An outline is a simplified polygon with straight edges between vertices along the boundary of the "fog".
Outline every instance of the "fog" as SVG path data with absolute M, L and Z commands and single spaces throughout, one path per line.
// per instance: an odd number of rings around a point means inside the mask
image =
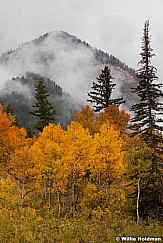
M 43 37 L 36 41 L 33 41 L 17 49 L 8 56 L 8 60 L 2 65 L 0 65 L 0 70 L 4 71 L 7 78 L 17 77 L 21 77 L 25 75 L 28 71 L 32 72 L 37 73 L 50 79 L 54 81 L 62 87 L 63 91 L 68 93 L 76 100 L 85 104 L 87 100 L 87 94 L 91 89 L 93 81 L 96 81 L 96 77 L 98 77 L 104 67 L 104 64 L 99 63 L 95 58 L 94 54 L 92 50 L 81 43 L 77 44 L 73 42 L 73 37 L 67 36 L 66 33 L 56 31 L 51 33 L 45 37 Z M 117 67 L 116 68 L 110 65 L 110 68 L 112 72 L 113 80 L 117 85 L 112 95 L 117 97 L 122 95 L 120 91 L 121 82 L 127 78 L 134 79 L 126 72 Z M 6 81 L 6 78 L 1 81 Z

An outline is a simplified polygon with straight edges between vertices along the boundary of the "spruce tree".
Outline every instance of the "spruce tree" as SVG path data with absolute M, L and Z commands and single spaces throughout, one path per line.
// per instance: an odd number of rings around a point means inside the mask
M 149 34 L 149 21 L 146 21 L 144 27 L 143 32 L 144 30 L 142 41 L 142 52 L 140 53 L 141 57 L 139 64 L 141 64 L 141 68 L 136 71 L 136 75 L 139 83 L 137 87 L 133 88 L 133 92 L 137 94 L 139 98 L 139 103 L 132 106 L 131 110 L 134 111 L 134 118 L 130 121 L 133 123 L 132 128 L 135 129 L 133 135 L 140 134 L 140 136 L 151 148 L 155 148 L 158 143 L 159 143 L 161 139 L 159 135 L 159 131 L 163 131 L 163 127 L 158 125 L 158 124 L 163 122 L 162 118 L 159 116 L 163 115 L 163 103 L 159 102 L 159 100 L 163 95 L 161 89 L 162 85 L 155 82 L 159 79 L 156 75 L 157 69 L 151 65 L 151 58 L 156 55 L 152 53 L 153 50 L 150 45 L 151 37 Z
M 162 134 L 163 128 L 160 124 L 163 120 L 161 117 L 163 114 L 163 105 L 160 101 L 163 96 L 161 89 L 162 85 L 157 82 L 158 78 L 156 74 L 157 70 L 156 68 L 152 66 L 151 61 L 152 57 L 154 57 L 153 50 L 150 44 L 151 40 L 149 25 L 149 21 L 146 21 L 143 30 L 142 46 L 141 59 L 139 63 L 142 66 L 136 72 L 137 77 L 138 81 L 138 86 L 133 89 L 133 92 L 137 94 L 139 99 L 138 103 L 132 106 L 131 110 L 134 111 L 134 116 L 131 121 L 132 123 L 131 128 L 133 129 L 132 136 L 140 134 L 139 135 L 146 143 L 150 147 L 152 151 L 151 159 L 152 165 L 150 170 L 147 176 L 145 186 L 141 190 L 141 202 L 140 206 L 141 214 L 144 218 L 148 218 L 149 216 L 161 218 L 163 217 L 163 210 L 162 206 L 163 198 L 163 184 L 162 180 L 163 160 L 163 149 Z
M 42 132 L 43 128 L 51 122 L 52 123 L 56 122 L 55 121 L 55 116 L 54 118 L 55 112 L 52 106 L 48 100 L 49 94 L 45 85 L 43 79 L 39 79 L 38 83 L 35 86 L 35 92 L 36 92 L 35 96 L 36 102 L 34 106 L 33 104 L 34 111 L 30 113 L 39 118 L 38 122 L 35 125 L 35 129 L 39 130 L 38 131 Z
M 91 98 L 86 101 L 96 104 L 92 106 L 94 107 L 96 112 L 97 112 L 107 107 L 112 104 L 114 104 L 118 106 L 123 103 L 124 103 L 123 98 L 113 99 L 111 99 L 111 96 L 112 92 L 116 85 L 112 81 L 113 78 L 112 77 L 110 69 L 109 70 L 108 66 L 105 66 L 104 70 L 102 70 L 102 72 L 97 79 L 97 82 L 93 82 L 93 86 L 91 88 L 94 90 L 90 92 L 89 91 L 88 96 Z

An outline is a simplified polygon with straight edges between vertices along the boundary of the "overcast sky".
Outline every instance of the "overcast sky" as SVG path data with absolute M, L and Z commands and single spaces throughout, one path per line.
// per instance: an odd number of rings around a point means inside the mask
M 111 54 L 118 58 L 129 66 L 137 69 L 137 63 L 140 59 L 139 54 L 141 50 L 141 45 L 142 29 L 145 21 L 149 19 L 152 38 L 152 46 L 156 55 L 156 56 L 153 60 L 153 65 L 157 66 L 159 78 L 161 76 L 163 83 L 163 71 L 161 71 L 163 60 L 163 0 L 0 0 L 0 53 L 2 53 L 9 49 L 13 49 L 23 42 L 29 41 L 36 38 L 45 33 L 56 30 L 60 30 L 65 31 L 87 42 L 93 46 L 98 48 Z

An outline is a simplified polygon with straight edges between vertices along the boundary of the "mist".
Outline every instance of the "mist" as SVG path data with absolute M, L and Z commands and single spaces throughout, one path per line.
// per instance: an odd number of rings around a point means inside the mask
M 119 66 L 115 66 L 98 61 L 95 57 L 94 49 L 79 40 L 79 39 L 64 32 L 55 31 L 44 35 L 30 42 L 22 44 L 17 48 L 6 55 L 2 55 L 0 65 L 0 93 L 4 95 L 14 92 L 23 94 L 31 107 L 34 100 L 34 86 L 24 85 L 17 81 L 17 77 L 22 78 L 20 77 L 26 76 L 27 72 L 31 72 L 45 77 L 53 81 L 62 88 L 63 92 L 70 94 L 72 99 L 63 94 L 62 99 L 62 104 L 69 107 L 68 111 L 64 111 L 67 117 L 69 117 L 69 111 L 72 107 L 77 111 L 83 106 L 89 104 L 92 108 L 92 104 L 87 102 L 87 93 L 91 91 L 92 84 L 100 74 L 105 65 L 107 65 L 111 71 L 113 81 L 116 85 L 115 89 L 113 90 L 111 98 L 123 98 L 127 102 L 120 107 L 120 108 L 125 110 L 132 115 L 129 108 L 134 104 L 137 98 L 132 94 L 130 88 L 135 84 L 135 80 L 133 76 Z
M 8 94 L 14 93 L 23 94 L 23 95 L 26 99 L 27 100 L 30 102 L 33 100 L 33 96 L 34 96 L 32 91 L 28 84 L 21 84 L 19 80 L 15 79 L 12 79 L 8 80 L 1 85 L 0 94 L 5 96 L 6 95 L 10 95 Z
M 96 81 L 96 77 L 98 77 L 104 67 L 104 64 L 99 63 L 95 58 L 94 54 L 91 48 L 87 48 L 82 42 L 76 43 L 73 40 L 73 36 L 67 36 L 67 34 L 62 32 L 53 32 L 48 35 L 43 36 L 36 40 L 21 46 L 14 51 L 10 55 L 9 53 L 7 61 L 0 65 L 0 70 L 3 74 L 1 80 L 1 87 L 4 82 L 8 79 L 25 76 L 28 71 L 39 74 L 48 78 L 56 82 L 60 86 L 62 87 L 63 91 L 69 93 L 73 98 L 79 102 L 86 104 L 87 100 L 87 94 L 91 89 L 93 81 Z M 117 96 L 121 95 L 120 90 L 121 82 L 127 78 L 132 79 L 134 78 L 126 72 L 117 67 L 118 68 L 109 65 L 113 77 L 113 81 L 117 84 L 115 91 L 113 92 L 113 96 Z M 21 86 L 19 90 L 22 90 Z

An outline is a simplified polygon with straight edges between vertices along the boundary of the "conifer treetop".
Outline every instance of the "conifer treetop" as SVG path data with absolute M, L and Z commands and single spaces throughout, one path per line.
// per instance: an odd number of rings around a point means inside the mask
M 54 123 L 55 121 L 55 116 L 54 118 L 55 112 L 53 108 L 48 99 L 49 95 L 48 91 L 44 83 L 44 81 L 43 79 L 39 79 L 35 86 L 35 90 L 36 94 L 35 93 L 36 102 L 33 106 L 34 110 L 31 114 L 39 118 L 39 120 L 36 124 L 35 127 L 38 131 L 42 131 L 44 127 L 50 123 Z
M 160 141 L 158 134 L 159 132 L 163 131 L 163 127 L 158 125 L 163 122 L 161 117 L 163 114 L 163 103 L 159 101 L 163 95 L 161 90 L 162 84 L 155 83 L 158 79 L 157 74 L 156 76 L 157 70 L 151 63 L 151 59 L 155 56 L 152 49 L 150 44 L 151 40 L 151 37 L 149 33 L 149 21 L 146 21 L 144 25 L 143 31 L 142 46 L 141 48 L 142 50 L 140 54 L 141 58 L 140 62 L 138 64 L 142 66 L 136 71 L 137 78 L 138 80 L 138 84 L 136 88 L 133 88 L 133 93 L 136 93 L 138 95 L 139 101 L 137 104 L 133 105 L 131 109 L 135 114 L 131 122 L 133 123 L 132 128 L 136 130 L 132 134 L 135 135 L 140 134 L 141 138 L 152 148 L 156 147 L 156 146 Z
M 123 98 L 111 99 L 112 90 L 115 88 L 116 84 L 112 82 L 113 78 L 111 74 L 111 70 L 107 67 L 109 66 L 105 66 L 100 75 L 96 78 L 97 80 L 97 82 L 93 82 L 93 86 L 91 88 L 94 90 L 88 93 L 89 98 L 87 101 L 92 103 L 96 103 L 92 106 L 94 107 L 96 112 L 100 111 L 105 108 L 112 104 L 114 104 L 118 106 L 123 103 L 124 103 Z

